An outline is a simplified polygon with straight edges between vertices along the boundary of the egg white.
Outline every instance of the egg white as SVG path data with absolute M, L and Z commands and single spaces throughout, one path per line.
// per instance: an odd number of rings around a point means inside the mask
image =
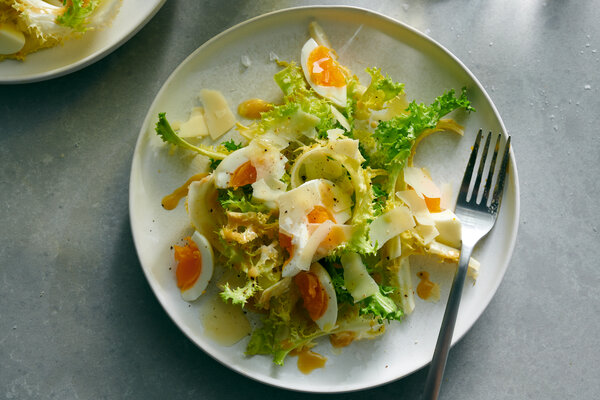
M 338 311 L 336 294 L 329 273 L 318 263 L 313 263 L 310 268 L 310 272 L 316 275 L 327 295 L 327 309 L 321 317 L 314 321 L 322 331 L 329 331 L 333 329 L 336 324 Z
M 201 271 L 200 275 L 196 281 L 191 287 L 184 291 L 181 291 L 181 295 L 184 300 L 189 302 L 194 301 L 200 297 L 204 292 L 213 274 L 214 268 L 214 258 L 212 248 L 206 237 L 196 231 L 191 237 L 199 250 L 201 258 Z

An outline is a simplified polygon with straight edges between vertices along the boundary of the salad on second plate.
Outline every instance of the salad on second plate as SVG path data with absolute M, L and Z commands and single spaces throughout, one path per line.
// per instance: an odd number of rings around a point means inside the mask
M 372 339 L 384 333 L 387 322 L 403 320 L 415 307 L 409 256 L 424 253 L 452 263 L 459 259 L 460 223 L 450 208 L 447 190 L 439 188 L 424 169 L 414 166 L 412 160 L 418 141 L 436 131 L 451 131 L 462 134 L 462 127 L 444 116 L 457 109 L 473 111 L 464 88 L 458 94 L 449 89 L 427 105 L 408 100 L 402 84 L 394 81 L 376 67 L 367 69 L 371 81 L 365 86 L 340 61 L 320 28 L 312 23 L 311 38 L 303 45 L 299 63 L 277 61 L 282 69 L 273 76 L 283 95 L 277 104 L 253 98 L 238 105 L 238 114 L 251 123 L 240 123 L 219 91 L 203 90 L 200 95 L 204 108 L 194 108 L 186 122 L 170 124 L 163 112 L 159 116 L 155 131 L 165 142 L 198 153 L 198 158 L 209 159 L 207 169 L 193 176 L 181 189 L 162 200 L 166 210 L 176 207 L 178 199 L 187 194 L 186 206 L 194 232 L 183 246 L 173 246 L 177 264 L 175 278 L 184 300 L 191 302 L 203 295 L 215 271 L 220 271 L 219 287 L 221 299 L 261 316 L 261 322 L 253 328 L 246 355 L 269 354 L 280 365 L 289 353 L 311 348 L 319 337 L 328 336 L 333 346 L 342 347 L 362 339 Z M 238 138 L 219 143 L 222 134 L 235 130 Z M 479 264 L 471 259 L 469 273 L 475 279 Z
M 24 60 L 26 55 L 44 48 L 53 47 L 61 44 L 68 39 L 79 37 L 86 31 L 102 29 L 110 23 L 118 13 L 122 0 L 0 0 L 0 62 L 4 59 L 11 59 Z

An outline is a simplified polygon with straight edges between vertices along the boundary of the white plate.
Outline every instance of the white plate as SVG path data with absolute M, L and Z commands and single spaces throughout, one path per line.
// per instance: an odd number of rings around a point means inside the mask
M 315 349 L 328 358 L 326 367 L 306 376 L 298 371 L 295 358 L 288 358 L 284 367 L 274 366 L 268 356 L 247 357 L 243 355 L 247 339 L 232 347 L 222 347 L 204 336 L 200 315 L 205 298 L 190 306 L 181 299 L 175 284 L 174 273 L 167 268 L 173 264 L 171 246 L 191 231 L 183 205 L 171 212 L 161 208 L 161 198 L 183 183 L 192 173 L 187 160 L 172 156 L 153 131 L 158 112 L 166 112 L 170 120 L 183 120 L 196 102 L 200 88 L 220 89 L 234 108 L 242 100 L 253 97 L 275 100 L 281 95 L 271 76 L 280 68 L 268 60 L 271 51 L 284 60 L 299 60 L 301 46 L 308 37 L 308 23 L 316 19 L 326 31 L 343 64 L 349 66 L 364 82 L 368 82 L 365 67 L 379 66 L 394 79 L 405 82 L 408 95 L 418 101 L 429 102 L 447 89 L 466 86 L 477 113 L 456 115 L 466 128 L 466 138 L 440 133 L 423 141 L 417 154 L 418 164 L 429 167 L 436 180 L 458 186 L 477 130 L 481 127 L 497 132 L 505 132 L 501 119 L 487 94 L 476 79 L 459 60 L 438 44 L 406 25 L 381 15 L 361 9 L 346 7 L 311 7 L 284 10 L 262 16 L 236 26 L 210 40 L 189 56 L 170 76 L 153 102 L 141 130 L 133 160 L 130 184 L 130 213 L 134 240 L 144 272 L 159 301 L 177 325 L 191 340 L 216 359 L 239 373 L 271 385 L 302 391 L 321 392 L 338 392 L 362 389 L 386 383 L 409 374 L 430 362 L 446 301 L 435 304 L 418 299 L 414 313 L 402 322 L 389 325 L 386 334 L 376 340 L 353 343 L 339 354 L 333 354 L 328 341 L 321 342 Z M 518 178 L 512 153 L 510 175 L 497 225 L 476 253 L 483 266 L 476 285 L 467 285 L 458 317 L 454 341 L 462 337 L 483 312 L 501 282 L 515 244 L 519 209 Z M 452 274 L 451 268 L 438 266 L 431 267 L 433 280 L 442 283 L 442 299 L 447 298 Z M 242 66 L 241 59 L 246 54 L 252 63 L 247 69 Z M 494 318 L 508 319 L 507 315 L 498 315 Z
M 97 61 L 110 53 L 128 40 L 144 26 L 155 14 L 159 10 L 166 0 L 123 0 L 119 13 L 109 27 L 97 32 L 88 32 L 82 38 L 65 41 L 64 45 L 46 49 L 27 55 L 25 61 L 7 60 L 0 62 L 0 84 L 26 83 L 45 80 L 57 77 L 76 71 Z

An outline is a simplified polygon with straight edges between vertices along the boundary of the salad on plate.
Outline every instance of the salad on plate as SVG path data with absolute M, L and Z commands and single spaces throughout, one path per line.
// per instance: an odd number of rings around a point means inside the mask
M 415 310 L 415 291 L 410 263 L 411 255 L 428 255 L 443 261 L 458 262 L 460 242 L 460 223 L 453 212 L 449 185 L 436 185 L 426 170 L 412 164 L 418 141 L 435 132 L 448 130 L 462 135 L 462 126 L 446 116 L 455 110 L 474 111 L 464 88 L 458 94 L 452 88 L 427 104 L 409 101 L 403 86 L 376 67 L 369 68 L 370 82 L 362 83 L 341 61 L 317 23 L 310 24 L 311 38 L 303 45 L 298 63 L 275 60 L 281 68 L 273 77 L 282 92 L 280 101 L 273 103 L 255 97 L 238 104 L 237 117 L 218 90 L 203 89 L 199 95 L 203 106 L 192 109 L 186 122 L 169 121 L 165 113 L 159 113 L 155 131 L 164 142 L 196 155 L 197 174 L 161 202 L 165 210 L 174 209 L 183 197 L 194 233 L 173 248 L 175 266 L 173 275 L 184 301 L 194 302 L 206 292 L 210 284 L 218 286 L 220 300 L 256 316 L 246 348 L 246 355 L 268 354 L 280 366 L 288 355 L 305 353 L 326 336 L 334 347 L 345 347 L 358 340 L 375 338 L 383 334 L 388 324 L 400 322 Z M 436 285 L 421 271 L 417 295 L 436 299 Z M 468 275 L 476 279 L 480 263 L 471 259 Z

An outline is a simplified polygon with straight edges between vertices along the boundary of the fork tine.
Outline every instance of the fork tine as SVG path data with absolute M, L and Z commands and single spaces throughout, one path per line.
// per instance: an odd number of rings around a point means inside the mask
M 473 189 L 471 197 L 475 202 L 477 204 L 478 204 L 477 200 L 479 191 L 480 191 L 480 186 L 482 179 L 483 174 L 486 160 L 489 148 L 491 137 L 491 132 L 489 132 L 487 136 L 482 155 Z
M 495 143 L 494 151 L 488 174 L 483 194 L 482 201 L 483 205 L 488 203 L 490 189 L 491 187 L 493 176 L 495 172 L 495 166 L 499 150 L 501 139 L 501 134 L 498 134 L 497 139 Z
M 508 169 L 508 165 L 510 149 L 511 138 L 512 137 L 508 136 L 507 143 L 506 141 L 501 167 L 495 187 L 491 207 L 493 211 L 497 211 L 500 203 L 504 185 L 505 179 Z
M 463 178 L 460 188 L 459 193 L 459 200 L 462 200 L 466 202 L 467 197 L 472 176 L 474 167 L 477 157 L 478 151 L 482 136 L 482 129 L 480 129 L 476 138 Z

